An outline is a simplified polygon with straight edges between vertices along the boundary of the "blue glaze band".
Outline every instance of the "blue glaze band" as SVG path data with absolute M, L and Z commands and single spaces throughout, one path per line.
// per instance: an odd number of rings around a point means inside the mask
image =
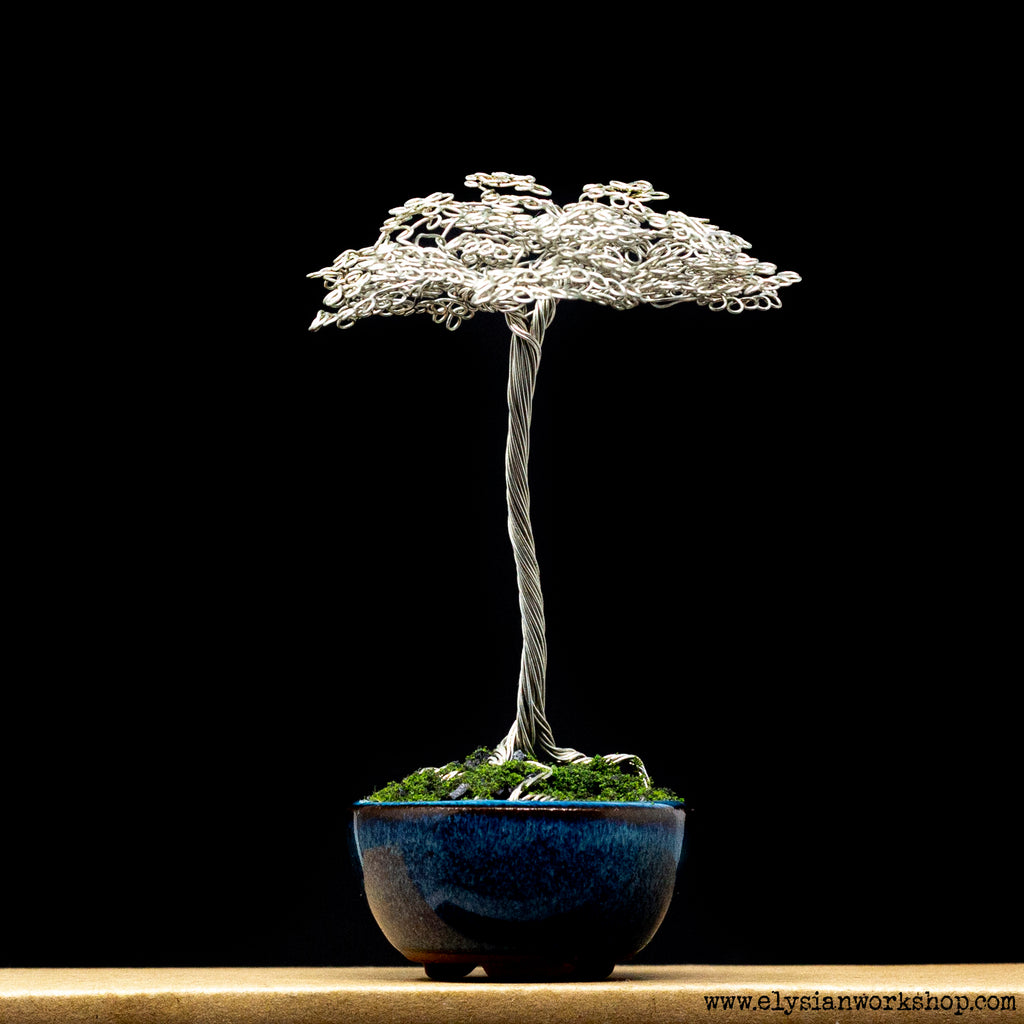
M 480 807 L 536 808 L 549 807 L 569 808 L 576 807 L 644 807 L 667 806 L 681 809 L 685 807 L 684 801 L 577 801 L 545 800 L 521 801 L 478 799 L 455 800 L 423 801 L 382 801 L 362 800 L 354 802 L 353 807 Z
M 386 937 L 409 959 L 421 962 L 518 957 L 621 962 L 645 946 L 663 920 L 673 893 L 682 844 L 685 815 L 680 805 L 648 802 L 566 801 L 483 801 L 360 802 L 354 805 L 354 836 L 368 903 Z

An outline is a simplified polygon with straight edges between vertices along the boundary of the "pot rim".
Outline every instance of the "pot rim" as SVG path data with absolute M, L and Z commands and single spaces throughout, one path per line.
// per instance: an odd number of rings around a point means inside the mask
M 685 810 L 685 801 L 621 801 L 521 800 L 464 799 L 454 800 L 409 801 L 384 801 L 362 800 L 356 801 L 351 805 L 355 809 L 370 807 L 414 807 L 473 808 L 484 807 L 507 808 L 519 810 L 532 809 L 541 810 L 555 808 L 667 808 Z

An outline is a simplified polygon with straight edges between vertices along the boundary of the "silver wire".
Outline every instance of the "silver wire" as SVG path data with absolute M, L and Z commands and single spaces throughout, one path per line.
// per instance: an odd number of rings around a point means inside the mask
M 533 397 L 544 337 L 561 299 L 580 299 L 622 310 L 646 303 L 662 309 L 685 301 L 732 313 L 779 308 L 778 290 L 800 281 L 799 275 L 746 255 L 750 243 L 706 220 L 675 211 L 657 212 L 645 204 L 669 198 L 645 180 L 585 185 L 578 202 L 560 207 L 550 200 L 551 191 L 529 175 L 478 172 L 467 176 L 464 186 L 480 190 L 480 200 L 456 201 L 453 193 L 435 192 L 391 209 L 374 246 L 343 251 L 331 265 L 307 276 L 322 279 L 329 293 L 310 330 L 333 324 L 343 330 L 370 315 L 401 316 L 423 313 L 452 331 L 480 311 L 502 312 L 510 329 L 506 487 L 509 532 L 516 564 L 523 638 L 515 722 L 492 756 L 492 764 L 524 757 L 538 770 L 513 791 L 510 800 L 548 799 L 530 789 L 551 775 L 550 763 L 587 763 L 593 759 L 577 750 L 557 746 L 545 714 L 547 653 L 543 597 L 530 517 L 528 462 Z M 604 758 L 638 772 L 648 787 L 651 781 L 639 757 L 614 753 Z
M 478 201 L 456 201 L 452 192 L 436 192 L 391 209 L 374 246 L 343 251 L 333 264 L 307 276 L 322 279 L 329 293 L 310 330 L 333 324 L 344 329 L 370 315 L 401 316 L 424 312 L 452 331 L 478 311 L 523 312 L 531 303 L 544 300 L 581 299 L 624 310 L 646 302 L 660 308 L 687 301 L 734 313 L 779 307 L 778 290 L 801 279 L 746 254 L 749 242 L 706 221 L 675 211 L 658 213 L 645 203 L 668 198 L 645 181 L 585 185 L 579 201 L 561 207 L 549 200 L 550 190 L 537 184 L 532 176 L 496 172 L 470 174 L 465 184 L 482 192 Z

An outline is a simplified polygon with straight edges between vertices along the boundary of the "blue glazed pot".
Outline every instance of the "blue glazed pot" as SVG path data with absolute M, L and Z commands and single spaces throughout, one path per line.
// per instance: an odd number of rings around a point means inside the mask
M 607 977 L 617 964 L 628 960 L 650 941 L 664 918 L 673 894 L 682 847 L 685 815 L 679 803 L 550 802 L 480 800 L 406 803 L 360 802 L 354 805 L 354 839 L 368 903 L 386 938 L 409 960 L 423 964 L 430 978 L 456 979 L 482 964 L 489 976 L 512 979 L 569 977 L 574 979 Z

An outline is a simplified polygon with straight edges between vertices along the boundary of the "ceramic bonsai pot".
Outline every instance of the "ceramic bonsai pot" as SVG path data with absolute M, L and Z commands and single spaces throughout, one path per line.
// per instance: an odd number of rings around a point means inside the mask
M 423 964 L 429 978 L 455 980 L 481 964 L 489 977 L 516 980 L 562 978 L 577 980 L 603 978 L 646 946 L 663 921 L 673 894 L 682 847 L 685 816 L 681 804 L 592 802 L 476 800 L 404 803 L 360 802 L 354 805 L 353 834 L 367 901 L 386 938 L 410 961 Z

